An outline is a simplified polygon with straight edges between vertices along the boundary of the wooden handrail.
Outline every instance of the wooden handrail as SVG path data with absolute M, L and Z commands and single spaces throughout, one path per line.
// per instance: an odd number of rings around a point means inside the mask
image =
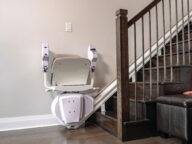
M 116 12 L 116 54 L 117 74 L 117 121 L 116 129 L 117 137 L 123 141 L 127 140 L 128 138 L 127 131 L 127 127 L 123 123 L 130 120 L 130 98 L 129 71 L 129 62 L 128 33 L 128 27 L 129 27 L 140 19 L 156 5 L 162 0 L 155 0 L 151 3 L 140 12 L 133 18 L 129 21 L 127 15 L 128 15 L 128 11 L 124 9 L 121 9 Z M 137 116 L 137 111 L 135 107 L 135 112 Z M 138 100 L 134 101 L 137 102 L 137 101 Z
M 156 5 L 162 0 L 155 0 L 152 2 L 142 10 L 135 16 L 130 20 L 128 21 L 127 26 L 128 28 L 132 26 L 135 22 L 141 18 L 148 12 Z

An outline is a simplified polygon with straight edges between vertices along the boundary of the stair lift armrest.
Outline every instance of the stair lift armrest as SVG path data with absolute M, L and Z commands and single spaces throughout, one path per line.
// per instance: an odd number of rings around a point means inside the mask
M 98 54 L 95 47 L 93 45 L 89 45 L 88 50 L 88 59 L 89 59 L 91 63 L 90 67 L 91 79 L 91 83 L 92 89 L 97 90 L 100 88 L 94 87 L 93 86 L 95 77 L 95 73 L 96 65 L 98 57 Z
M 88 50 L 88 59 L 89 59 L 91 63 L 90 70 L 91 68 L 91 72 L 94 72 L 96 67 L 96 63 L 98 58 L 98 54 L 95 47 L 93 45 L 89 45 Z
M 49 50 L 49 47 L 47 42 L 43 42 L 42 45 L 42 69 L 44 76 L 44 85 L 46 89 L 46 91 L 53 91 L 55 90 L 55 86 L 52 86 L 51 84 L 51 80 L 52 74 L 51 69 L 54 58 L 54 53 Z
M 91 77 L 91 83 L 90 83 L 92 90 L 98 90 L 100 88 L 98 87 L 94 87 L 94 83 L 95 75 L 94 71 L 91 71 L 91 75 L 90 73 Z
M 56 87 L 51 85 L 49 81 L 49 79 L 50 79 L 48 75 L 50 75 L 48 73 L 44 73 L 44 81 L 45 91 L 48 91 L 46 92 L 51 91 L 55 91 L 56 89 Z

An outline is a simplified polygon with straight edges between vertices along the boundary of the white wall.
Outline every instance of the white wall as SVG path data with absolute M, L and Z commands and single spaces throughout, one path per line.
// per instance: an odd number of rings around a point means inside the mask
M 0 68 L 1 66 L 0 75 L 0 117 L 10 117 L 32 115 L 46 114 L 50 113 L 51 97 L 44 92 L 42 72 L 41 71 L 41 42 L 45 41 L 49 42 L 51 50 L 57 53 L 77 54 L 81 56 L 87 56 L 87 46 L 91 43 L 95 45 L 99 53 L 99 59 L 96 74 L 96 86 L 102 87 L 112 81 L 116 76 L 115 67 L 116 69 L 115 38 L 115 11 L 120 8 L 129 9 L 129 18 L 133 17 L 136 13 L 152 1 L 153 0 L 81 0 L 0 0 Z M 71 22 L 73 25 L 73 31 L 71 34 L 64 31 L 65 22 Z

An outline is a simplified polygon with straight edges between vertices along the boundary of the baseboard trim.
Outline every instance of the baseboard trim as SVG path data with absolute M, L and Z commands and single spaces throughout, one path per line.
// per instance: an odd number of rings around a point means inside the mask
M 16 117 L 4 118 L 0 118 L 0 132 L 5 131 L 18 130 L 34 128 L 44 127 L 55 126 L 60 125 L 60 123 L 50 114 L 46 115 L 38 115 L 28 116 Z

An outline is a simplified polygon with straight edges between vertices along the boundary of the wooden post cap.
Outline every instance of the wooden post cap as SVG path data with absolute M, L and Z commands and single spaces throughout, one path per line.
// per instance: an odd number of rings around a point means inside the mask
M 128 10 L 122 9 L 120 9 L 116 11 L 116 16 L 123 15 L 127 15 L 128 14 Z

